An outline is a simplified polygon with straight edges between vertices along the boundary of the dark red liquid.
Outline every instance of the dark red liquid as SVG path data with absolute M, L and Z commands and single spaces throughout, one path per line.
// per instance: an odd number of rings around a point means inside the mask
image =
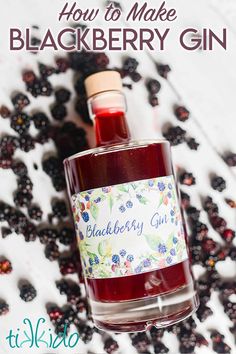
M 83 191 L 95 188 L 108 186 L 128 182 L 159 177 L 173 175 L 169 143 L 164 142 L 151 142 L 138 146 L 133 146 L 121 147 L 115 146 L 105 150 L 101 153 L 91 152 L 85 155 L 66 161 L 67 178 L 69 189 L 71 195 Z M 192 277 L 188 260 L 183 262 L 163 269 L 135 275 L 106 279 L 85 279 L 88 294 L 90 298 L 99 301 L 117 301 L 137 299 L 145 297 L 153 296 L 173 291 L 190 283 Z M 115 127 L 118 121 L 103 127 L 103 136 L 109 137 L 113 141 L 115 136 L 111 134 L 111 126 Z M 106 118 L 108 123 L 113 117 L 99 117 L 99 124 L 104 124 Z M 117 119 L 116 115 L 113 119 Z

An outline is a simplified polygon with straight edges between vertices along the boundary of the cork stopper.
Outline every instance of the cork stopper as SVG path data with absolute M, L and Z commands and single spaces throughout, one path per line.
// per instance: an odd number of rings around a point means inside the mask
M 104 71 L 102 72 L 96 73 L 86 78 L 85 82 L 85 86 L 88 99 L 89 98 L 99 93 L 103 92 L 116 90 L 117 91 L 122 91 L 122 82 L 120 74 L 116 71 Z

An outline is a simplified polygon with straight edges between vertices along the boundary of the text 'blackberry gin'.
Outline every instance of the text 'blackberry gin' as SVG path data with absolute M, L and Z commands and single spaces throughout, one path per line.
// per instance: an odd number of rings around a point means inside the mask
M 125 115 L 126 105 L 119 73 L 111 70 L 90 75 L 85 81 L 90 113 L 95 125 L 97 148 L 76 154 L 64 161 L 69 194 L 71 201 L 86 289 L 94 322 L 98 328 L 118 332 L 142 331 L 152 326 L 161 327 L 168 326 L 185 318 L 194 312 L 198 304 L 186 246 L 186 235 L 179 205 L 170 154 L 170 145 L 166 140 L 140 141 L 131 141 Z

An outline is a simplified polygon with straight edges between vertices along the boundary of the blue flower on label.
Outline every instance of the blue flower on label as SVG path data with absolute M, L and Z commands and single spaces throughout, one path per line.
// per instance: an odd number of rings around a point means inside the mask
M 116 264 L 120 262 L 120 258 L 119 255 L 113 255 L 112 258 L 112 262 L 116 263 Z
M 158 182 L 158 187 L 161 192 L 165 190 L 165 184 L 162 182 Z
M 171 249 L 170 252 L 171 255 L 174 256 L 176 255 L 176 253 L 175 249 Z
M 168 192 L 167 196 L 169 197 L 167 198 L 172 198 L 172 196 L 171 192 Z
M 80 230 L 79 234 L 80 240 L 83 240 L 84 238 L 83 234 Z
M 143 262 L 143 266 L 145 267 L 149 267 L 151 265 L 151 261 L 149 259 L 145 259 Z
M 127 209 L 128 208 L 132 208 L 133 206 L 133 205 L 132 201 L 127 201 L 126 204 Z
M 166 261 L 169 265 L 172 261 L 172 259 L 169 255 L 166 259 Z
M 123 212 L 121 213 L 125 212 L 126 209 L 125 208 L 122 204 L 119 208 L 120 212 Z
M 175 245 L 178 241 L 179 240 L 175 237 L 173 237 L 173 242 Z
M 96 203 L 96 204 L 100 202 L 101 202 L 101 198 L 99 196 L 98 198 L 93 201 Z
M 94 260 L 91 258 L 89 258 L 89 263 L 91 266 L 94 265 Z
M 167 250 L 165 245 L 163 244 L 159 244 L 158 247 L 158 251 L 161 253 L 165 253 Z
M 119 252 L 120 256 L 124 257 L 126 254 L 126 253 L 125 249 L 123 249 Z
M 92 267 L 89 267 L 88 270 L 91 275 L 92 272 Z
M 154 186 L 154 181 L 153 180 L 149 180 L 148 183 L 149 186 L 152 187 Z
M 172 190 L 172 188 L 173 188 L 171 183 L 168 184 L 168 189 Z
M 90 199 L 89 195 L 86 195 L 85 198 L 86 201 L 89 201 Z
M 136 194 L 136 198 L 139 199 L 143 198 L 142 197 L 140 194 Z
M 173 216 L 174 216 L 175 213 L 173 209 L 170 211 L 170 215 Z
M 103 187 L 102 190 L 104 193 L 108 193 L 109 192 L 109 188 L 107 187 Z
M 88 222 L 89 220 L 89 214 L 86 212 L 82 212 L 82 217 L 85 222 Z
M 94 259 L 95 264 L 99 264 L 99 260 L 98 256 L 95 256 Z
M 127 258 L 128 261 L 131 262 L 135 259 L 134 258 L 133 255 L 128 255 Z
M 135 273 L 140 273 L 142 271 L 142 267 L 140 266 L 138 266 L 134 269 Z

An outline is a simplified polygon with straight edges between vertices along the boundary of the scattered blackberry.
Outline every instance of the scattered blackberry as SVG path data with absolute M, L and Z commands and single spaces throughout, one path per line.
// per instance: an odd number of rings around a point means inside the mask
M 33 196 L 31 192 L 29 192 L 25 191 L 17 190 L 14 195 L 14 202 L 17 207 L 28 207 L 30 204 L 33 198 Z
M 190 247 L 191 255 L 191 259 L 193 265 L 198 264 L 203 265 L 203 257 L 202 253 L 201 246 L 200 244 L 193 244 L 195 245 L 191 245 Z
M 39 81 L 40 87 L 40 94 L 43 96 L 50 97 L 53 91 L 53 90 L 52 86 L 50 82 L 46 80 L 41 80 Z
M 32 242 L 36 240 L 37 234 L 36 228 L 34 224 L 28 221 L 27 221 L 24 228 L 22 233 L 23 233 L 24 238 L 26 242 Z
M 196 184 L 196 182 L 195 178 L 192 173 L 184 172 L 182 173 L 181 173 L 179 177 L 180 183 L 187 186 L 191 186 Z
M 42 112 L 39 112 L 35 113 L 32 117 L 32 119 L 34 123 L 36 129 L 43 129 L 48 127 L 50 123 L 49 119 L 48 119 L 47 115 Z
M 217 353 L 221 354 L 222 353 L 226 354 L 231 352 L 231 348 L 222 340 L 224 340 L 224 336 L 222 335 L 217 331 L 213 331 L 211 335 L 212 340 L 213 344 L 213 350 Z
M 190 206 L 186 208 L 186 212 L 189 217 L 194 221 L 197 221 L 199 219 L 200 215 L 200 210 L 199 210 L 192 206 Z
M 42 219 L 42 215 L 43 213 L 40 207 L 35 205 L 33 205 L 28 208 L 28 214 L 30 218 L 34 220 L 39 221 Z
M 19 141 L 20 149 L 26 152 L 28 152 L 34 149 L 35 147 L 35 143 L 34 139 L 29 135 L 27 134 L 23 134 L 19 137 Z
M 62 165 L 57 157 L 52 156 L 44 160 L 42 165 L 45 172 L 47 174 L 51 177 L 53 177 L 61 173 L 62 169 Z
M 61 257 L 59 260 L 59 265 L 60 271 L 62 275 L 72 274 L 76 272 L 77 270 L 76 264 L 74 258 L 72 257 Z
M 236 165 L 236 154 L 234 153 L 230 153 L 226 155 L 224 159 L 228 166 L 233 167 L 235 167 Z
M 203 203 L 203 207 L 206 212 L 207 210 L 207 213 L 211 216 L 217 215 L 219 211 L 217 204 L 214 203 L 212 198 L 208 196 L 207 196 L 204 201 Z
M 57 103 L 51 108 L 51 113 L 53 118 L 56 120 L 61 121 L 65 119 L 63 118 L 65 118 L 67 114 L 67 110 L 65 106 L 63 104 Z
M 218 243 L 216 243 L 213 239 L 209 238 L 204 238 L 202 241 L 202 248 L 205 253 L 211 255 L 217 255 L 215 254 L 219 251 L 219 247 L 220 247 Z
M 64 200 L 57 200 L 53 202 L 52 206 L 53 216 L 54 216 L 60 219 L 64 218 L 68 216 L 68 213 L 66 204 Z
M 164 329 L 160 328 L 157 328 L 153 326 L 150 330 L 150 333 L 152 340 L 154 343 L 161 340 L 164 334 Z
M 56 71 L 54 67 L 40 63 L 38 64 L 39 68 L 40 75 L 44 78 L 46 78 L 50 76 L 56 72 L 54 71 Z
M 58 237 L 58 233 L 56 229 L 50 228 L 43 228 L 45 229 L 41 229 L 38 233 L 40 241 L 43 244 L 47 244 L 52 241 L 55 241 Z
M 150 93 L 151 94 L 155 95 L 158 94 L 161 88 L 161 85 L 159 81 L 154 79 L 150 79 L 147 83 L 147 88 Z
M 149 98 L 149 102 L 152 107 L 154 107 L 158 105 L 159 105 L 159 101 L 157 96 L 155 95 L 150 95 Z
M 204 336 L 198 333 L 194 334 L 196 335 L 196 346 L 199 347 L 204 346 L 208 346 L 209 344 L 207 340 L 206 340 Z
M 57 71 L 60 73 L 64 73 L 68 70 L 70 65 L 69 66 L 69 62 L 67 58 L 58 58 L 56 59 Z
M 36 76 L 34 72 L 32 71 L 25 71 L 22 76 L 23 81 L 28 85 L 33 83 L 36 79 Z
M 215 216 L 210 217 L 210 221 L 212 226 L 218 233 L 222 234 L 226 228 L 227 223 L 226 222 L 224 219 L 219 216 L 215 215 Z
M 80 298 L 78 302 L 76 302 L 76 309 L 79 313 L 86 312 L 87 314 L 89 313 L 89 309 L 88 302 L 86 298 Z
M 0 157 L 0 168 L 5 169 L 10 169 L 12 165 L 12 160 L 9 156 L 8 158 Z
M 164 354 L 169 352 L 169 349 L 160 341 L 158 341 L 158 342 L 154 344 L 154 353 L 157 354 Z
M 200 144 L 196 142 L 197 141 L 193 138 L 189 138 L 185 140 L 187 141 L 186 142 L 190 149 L 193 150 L 198 150 L 198 148 Z
M 182 191 L 180 191 L 181 199 L 181 204 L 184 209 L 190 206 L 190 196 L 186 193 Z
M 218 191 L 221 192 L 226 189 L 226 182 L 222 177 L 216 176 L 211 179 L 211 185 L 213 189 Z
M 182 127 L 176 126 L 175 127 L 171 127 L 162 135 L 169 141 L 172 146 L 175 146 L 180 144 L 184 142 L 185 140 L 186 131 L 181 128 Z
M 19 177 L 17 181 L 18 188 L 21 192 L 26 193 L 32 191 L 33 185 L 33 184 L 30 178 L 26 176 L 21 176 L 23 177 Z
M 2 227 L 1 230 L 1 232 L 2 238 L 6 238 L 7 237 L 12 233 L 10 229 L 6 227 Z
M 64 279 L 61 280 L 56 282 L 56 286 L 58 289 L 61 295 L 69 295 L 70 293 L 70 285 L 69 281 L 68 281 Z
M 15 161 L 13 161 L 12 165 L 12 169 L 15 174 L 20 177 L 26 176 L 28 172 L 26 165 L 21 161 L 17 160 Z
M 59 239 L 60 243 L 61 243 L 65 245 L 70 245 L 74 242 L 76 238 L 75 236 L 75 232 L 73 228 L 72 228 L 65 227 L 61 229 L 59 235 Z
M 51 242 L 47 243 L 45 250 L 45 254 L 46 258 L 50 260 L 51 261 L 57 260 L 58 259 L 60 254 L 59 249 L 59 248 L 55 242 L 53 241 L 49 241 Z
M 20 112 L 22 113 L 18 112 L 20 113 L 14 113 L 11 117 L 11 128 L 15 130 L 17 133 L 22 134 L 26 133 L 28 130 L 30 126 L 30 119 L 28 115 L 24 113 Z
M 84 83 L 84 79 L 86 78 L 80 76 L 80 77 L 76 79 L 74 86 L 75 90 L 78 94 L 78 95 L 83 96 L 87 95 L 86 94 Z
M 0 301 L 0 316 L 5 315 L 9 312 L 9 306 L 5 301 L 1 300 Z
M 55 324 L 60 323 L 60 322 L 64 315 L 64 312 L 58 307 L 54 306 L 52 307 L 48 310 L 48 314 L 51 322 L 55 325 Z
M 0 116 L 3 118 L 9 118 L 11 114 L 11 111 L 4 105 L 3 104 L 0 108 Z
M 0 141 L 0 157 L 6 158 L 11 157 L 12 157 L 15 151 L 19 146 L 19 142 L 18 138 L 8 135 L 4 136 L 3 136 Z
M 56 101 L 61 104 L 63 104 L 69 101 L 71 96 L 71 92 L 67 89 L 65 88 L 61 88 L 55 91 L 55 93 Z
M 112 354 L 119 349 L 119 346 L 117 342 L 111 337 L 110 337 L 106 339 L 104 343 L 104 349 L 106 353 L 111 354 Z
M 84 323 L 82 323 L 77 326 L 80 337 L 80 338 L 85 344 L 89 343 L 92 339 L 94 333 L 94 329 Z
M 12 102 L 16 111 L 21 111 L 27 106 L 30 104 L 30 101 L 26 95 L 22 93 L 16 93 L 12 98 Z
M 167 79 L 168 75 L 171 70 L 170 66 L 168 65 L 157 64 L 157 70 L 160 76 L 166 79 Z
M 58 175 L 53 177 L 52 178 L 52 182 L 54 187 L 57 192 L 62 191 L 66 188 L 66 184 L 64 175 Z
M 141 332 L 137 333 L 131 334 L 131 338 L 132 344 L 139 353 L 146 353 L 148 350 L 148 346 L 150 345 L 150 341 L 146 333 L 144 332 Z
M 23 301 L 28 302 L 32 301 L 37 295 L 37 291 L 36 290 L 33 286 L 32 284 L 28 283 L 24 283 L 19 286 L 20 290 L 20 296 Z
M 228 199 L 226 198 L 225 200 L 228 205 L 232 208 L 236 208 L 236 201 L 231 200 L 233 199 Z
M 105 53 L 101 52 L 102 53 L 95 53 L 95 64 L 97 68 L 97 70 L 102 70 L 106 69 L 109 64 L 109 62 L 110 62 L 108 57 Z
M 140 81 L 142 78 L 141 74 L 138 73 L 138 72 L 134 72 L 130 74 L 130 79 L 131 77 L 132 81 L 136 83 Z
M 234 231 L 231 229 L 225 229 L 221 235 L 224 240 L 229 243 L 231 243 L 235 237 L 235 231 Z
M 208 229 L 207 225 L 199 221 L 197 221 L 193 224 L 192 229 L 194 235 L 198 241 L 202 241 L 206 236 L 207 238 L 208 233 Z
M 75 104 L 75 108 L 76 112 L 80 115 L 80 117 L 84 123 L 91 125 L 93 125 L 93 123 L 90 117 L 88 110 L 87 101 L 85 97 L 79 97 Z
M 204 322 L 207 318 L 213 314 L 212 310 L 207 306 L 205 305 L 200 305 L 196 313 L 198 318 L 201 322 Z
M 180 345 L 179 349 L 181 354 L 184 353 L 193 353 L 196 345 L 196 337 L 193 331 L 191 330 L 183 330 L 185 331 L 181 331 L 180 336 L 179 334 Z
M 187 108 L 183 106 L 179 106 L 175 108 L 175 115 L 179 121 L 184 122 L 189 119 L 189 116 L 190 112 L 186 109 Z
M 8 221 L 10 218 L 12 214 L 12 208 L 7 204 L 1 201 L 0 202 L 0 221 Z
M 124 71 L 125 71 L 129 74 L 131 74 L 135 72 L 136 72 L 136 70 L 139 64 L 137 60 L 134 58 L 129 57 L 124 61 L 123 66 Z
M 7 259 L 2 259 L 0 262 L 0 275 L 10 274 L 12 271 L 12 266 L 11 262 Z

